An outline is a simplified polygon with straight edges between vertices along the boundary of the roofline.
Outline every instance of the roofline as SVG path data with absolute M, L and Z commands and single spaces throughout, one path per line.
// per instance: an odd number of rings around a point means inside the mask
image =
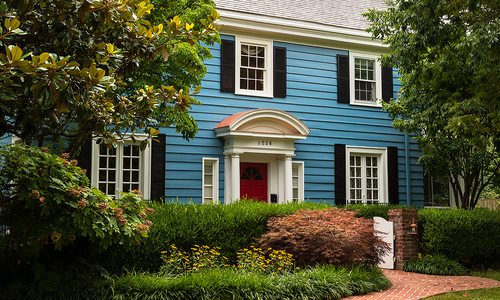
M 221 17 L 221 32 L 242 31 L 261 32 L 271 34 L 278 34 L 299 37 L 306 37 L 314 39 L 335 42 L 380 48 L 388 48 L 388 46 L 383 44 L 380 40 L 373 40 L 371 34 L 363 30 L 316 23 L 255 14 L 246 13 L 223 9 L 218 9 Z

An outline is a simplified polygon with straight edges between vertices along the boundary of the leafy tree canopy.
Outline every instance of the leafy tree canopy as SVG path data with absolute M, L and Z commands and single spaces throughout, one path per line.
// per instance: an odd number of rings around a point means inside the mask
M 0 44 L 5 47 L 5 52 L 0 54 L 0 136 L 12 133 L 27 143 L 37 142 L 40 146 L 48 138 L 63 138 L 69 142 L 69 152 L 75 152 L 83 142 L 96 135 L 107 142 L 113 142 L 124 133 L 146 132 L 151 135 L 158 134 L 158 127 L 173 126 L 187 139 L 192 138 L 198 127 L 189 112 L 191 105 L 199 103 L 191 96 L 198 92 L 201 81 L 206 71 L 202 61 L 210 56 L 210 51 L 204 45 L 210 45 L 219 40 L 215 22 L 219 17 L 210 0 L 187 1 L 142 0 L 5 0 L 0 3 L 0 15 L 4 21 L 0 29 Z
M 366 14 L 372 24 L 369 30 L 375 38 L 382 39 L 391 49 L 391 53 L 383 57 L 383 63 L 395 66 L 401 75 L 402 89 L 399 99 L 384 106 L 393 118 L 395 127 L 409 134 L 413 134 L 423 150 L 422 162 L 427 171 L 439 169 L 449 174 L 457 207 L 474 208 L 481 192 L 499 172 L 500 126 L 500 6 L 499 0 L 390 0 L 387 11 L 373 10 Z

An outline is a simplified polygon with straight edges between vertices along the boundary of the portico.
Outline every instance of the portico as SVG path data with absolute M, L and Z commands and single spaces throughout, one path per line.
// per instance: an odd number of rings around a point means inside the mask
M 275 201 L 279 203 L 285 203 L 294 199 L 293 190 L 292 159 L 295 155 L 295 141 L 308 138 L 309 130 L 304 123 L 292 115 L 282 110 L 266 109 L 256 109 L 235 114 L 221 121 L 215 128 L 217 137 L 224 139 L 224 203 L 228 204 L 243 198 L 252 198 L 267 202 Z

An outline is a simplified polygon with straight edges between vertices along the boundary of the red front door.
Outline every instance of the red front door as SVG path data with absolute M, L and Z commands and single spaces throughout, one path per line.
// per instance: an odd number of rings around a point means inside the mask
M 255 199 L 260 201 L 267 202 L 267 163 L 240 163 L 240 194 L 241 198 Z

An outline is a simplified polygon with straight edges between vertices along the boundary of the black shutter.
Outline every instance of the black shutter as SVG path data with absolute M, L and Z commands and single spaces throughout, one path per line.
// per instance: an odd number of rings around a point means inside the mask
M 398 147 L 388 147 L 388 188 L 389 204 L 399 204 L 399 194 L 398 171 Z
M 153 138 L 151 146 L 152 147 L 151 160 L 151 183 L 150 200 L 159 200 L 164 197 L 165 189 L 165 170 L 166 140 L 166 134 L 161 134 L 157 137 Z
M 393 71 L 392 67 L 384 67 L 386 66 L 382 67 L 382 99 L 386 102 L 390 101 L 391 98 L 393 98 Z
M 334 146 L 335 172 L 335 205 L 346 205 L 346 148 L 345 144 L 335 144 Z
M 274 97 L 279 98 L 285 98 L 286 96 L 287 83 L 286 68 L 286 48 L 282 47 L 274 47 L 274 60 L 273 58 L 274 70 L 273 78 L 274 84 Z
M 221 45 L 221 73 L 220 92 L 227 92 L 234 93 L 235 89 L 235 45 L 234 41 L 222 40 Z
M 85 143 L 81 146 L 80 152 L 77 158 L 78 164 L 79 167 L 86 170 L 86 174 L 89 179 L 91 180 L 92 168 L 92 140 L 90 140 Z
M 349 55 L 342 55 L 338 54 L 337 57 L 337 87 L 338 103 L 344 103 L 349 104 L 350 102 L 349 69 Z

